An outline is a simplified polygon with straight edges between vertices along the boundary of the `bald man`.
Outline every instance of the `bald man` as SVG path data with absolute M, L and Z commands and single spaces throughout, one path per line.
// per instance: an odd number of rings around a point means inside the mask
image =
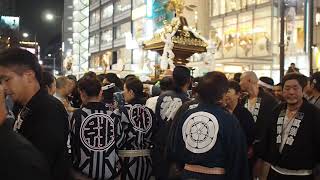
M 253 176 L 263 178 L 263 174 L 261 168 L 262 162 L 258 161 L 258 158 L 262 156 L 264 152 L 260 145 L 261 140 L 265 135 L 267 127 L 270 122 L 271 116 L 273 109 L 277 106 L 278 102 L 273 96 L 266 92 L 261 88 L 260 89 L 258 84 L 259 80 L 256 74 L 251 71 L 247 71 L 242 74 L 240 78 L 240 82 L 241 90 L 248 94 L 242 100 L 241 104 L 250 111 L 254 118 L 255 124 L 255 139 L 253 145 L 253 150 L 254 156 L 252 160 L 252 164 L 250 165 L 256 164 L 255 170 L 253 172 Z

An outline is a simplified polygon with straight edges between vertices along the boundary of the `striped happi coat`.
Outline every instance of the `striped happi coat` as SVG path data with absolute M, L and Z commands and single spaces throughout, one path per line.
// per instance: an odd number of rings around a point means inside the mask
M 155 118 L 153 111 L 145 106 L 140 104 L 136 104 L 132 105 L 127 103 L 121 113 L 121 123 L 125 136 L 125 141 L 120 149 L 125 150 L 143 150 L 152 148 L 152 144 L 151 140 L 153 132 L 156 127 Z M 151 178 L 152 166 L 152 161 L 150 156 L 144 156 L 140 157 L 127 157 L 121 158 L 121 162 L 122 167 L 121 174 L 121 180 L 148 180 Z
M 72 125 L 71 134 L 71 146 L 72 150 L 73 166 L 76 170 L 89 177 L 89 178 L 102 180 L 109 179 L 114 179 L 119 175 L 120 165 L 119 158 L 117 154 L 117 148 L 121 145 L 123 138 L 123 134 L 120 122 L 119 117 L 107 108 L 104 103 L 97 102 L 93 103 L 89 103 L 80 109 L 75 111 L 71 120 Z

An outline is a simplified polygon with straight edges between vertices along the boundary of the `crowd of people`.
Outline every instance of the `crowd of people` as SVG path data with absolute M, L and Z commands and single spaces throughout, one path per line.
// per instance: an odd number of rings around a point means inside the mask
M 50 72 L 43 72 L 37 58 L 27 51 L 17 48 L 11 48 L 0 52 L 0 162 L 0 179 L 9 180 L 23 179 L 42 180 L 103 180 L 107 179 L 132 180 L 166 180 L 170 179 L 221 180 L 311 180 L 319 178 L 320 148 L 320 71 L 308 77 L 300 74 L 298 69 L 293 66 L 293 72 L 289 71 L 278 85 L 270 77 L 259 77 L 251 71 L 236 74 L 229 80 L 224 73 L 215 71 L 210 72 L 199 78 L 192 78 L 189 68 L 177 65 L 172 71 L 167 71 L 164 77 L 156 81 L 141 82 L 136 75 L 128 75 L 122 80 L 115 73 L 99 74 L 88 72 L 79 79 L 72 75 L 55 78 Z

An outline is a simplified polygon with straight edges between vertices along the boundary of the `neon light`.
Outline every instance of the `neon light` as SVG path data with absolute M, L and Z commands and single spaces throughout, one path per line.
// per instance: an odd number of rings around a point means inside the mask
M 147 0 L 147 17 L 150 18 L 153 16 L 153 6 L 154 0 Z

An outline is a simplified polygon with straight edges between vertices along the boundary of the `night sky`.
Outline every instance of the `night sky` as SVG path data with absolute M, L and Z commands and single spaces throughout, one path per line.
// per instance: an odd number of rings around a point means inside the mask
M 16 15 L 20 17 L 20 33 L 26 32 L 30 34 L 28 40 L 34 41 L 36 33 L 38 43 L 39 41 L 41 48 L 41 57 L 49 53 L 54 53 L 55 49 L 59 49 L 61 46 L 61 18 L 63 14 L 63 0 L 16 0 Z M 50 22 L 45 21 L 44 16 L 46 10 L 60 17 L 56 18 L 54 21 Z

